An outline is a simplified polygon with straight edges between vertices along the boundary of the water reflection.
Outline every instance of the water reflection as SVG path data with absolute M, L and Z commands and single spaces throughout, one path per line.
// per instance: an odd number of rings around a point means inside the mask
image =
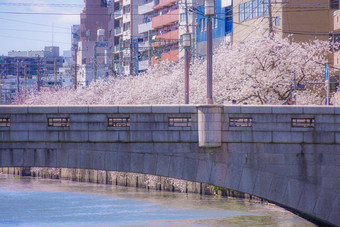
M 302 226 L 315 226 L 293 214 L 275 206 L 250 203 L 242 200 L 219 198 L 194 194 L 175 193 L 155 191 L 148 191 L 140 189 L 120 187 L 109 185 L 102 185 L 74 182 L 63 180 L 49 180 L 26 177 L 21 178 L 5 175 L 0 175 L 0 226 L 130 226 Z

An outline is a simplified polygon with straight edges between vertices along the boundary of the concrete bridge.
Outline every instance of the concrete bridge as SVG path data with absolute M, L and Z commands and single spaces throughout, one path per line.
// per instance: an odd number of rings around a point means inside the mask
M 140 106 L 0 106 L 0 167 L 52 167 L 93 169 L 140 173 L 170 177 L 220 186 L 258 196 L 301 214 L 317 223 L 340 226 L 340 107 L 286 106 L 269 106 L 175 105 L 169 106 Z

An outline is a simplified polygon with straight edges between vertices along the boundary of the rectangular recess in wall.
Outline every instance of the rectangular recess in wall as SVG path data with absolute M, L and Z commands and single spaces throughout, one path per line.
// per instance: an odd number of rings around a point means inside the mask
M 0 127 L 10 127 L 10 118 L 0 118 Z
M 48 118 L 48 127 L 70 127 L 70 118 Z
M 251 118 L 246 117 L 244 118 L 229 118 L 229 127 L 252 127 L 253 119 Z
M 108 127 L 130 127 L 130 118 L 128 117 L 109 117 L 108 120 Z
M 291 127 L 308 128 L 314 128 L 315 126 L 315 119 L 313 118 L 292 118 L 291 121 Z
M 169 117 L 168 120 L 168 126 L 171 127 L 191 127 L 191 117 Z

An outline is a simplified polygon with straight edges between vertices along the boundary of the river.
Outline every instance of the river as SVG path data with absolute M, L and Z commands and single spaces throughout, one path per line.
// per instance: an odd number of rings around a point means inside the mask
M 160 191 L 146 190 L 108 185 L 75 182 L 64 180 L 55 180 L 13 176 L 0 174 L 0 226 L 110 226 L 218 226 L 314 226 L 313 224 L 283 209 L 273 205 L 267 204 L 251 203 L 244 200 L 221 198 L 217 198 L 195 194 L 176 193 Z

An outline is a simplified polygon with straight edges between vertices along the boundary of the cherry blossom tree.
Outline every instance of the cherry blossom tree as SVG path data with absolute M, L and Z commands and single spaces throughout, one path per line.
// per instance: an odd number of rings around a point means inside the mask
M 306 84 L 306 89 L 297 93 L 297 104 L 321 104 L 325 94 L 323 87 L 313 82 L 322 81 L 324 66 L 327 61 L 327 55 L 330 49 L 329 42 L 315 40 L 308 43 L 298 43 L 292 42 L 288 39 L 261 37 L 242 43 L 232 45 L 225 43 L 218 48 L 213 57 L 213 89 L 214 103 L 221 104 L 230 104 L 232 100 L 237 100 L 237 103 L 260 104 L 280 104 L 289 96 L 290 86 L 293 82 L 294 73 L 297 83 Z M 152 67 L 145 73 L 135 76 L 121 76 L 104 79 L 93 82 L 87 87 L 75 90 L 67 88 L 53 89 L 44 89 L 38 93 L 26 93 L 18 97 L 15 104 L 65 105 L 84 104 L 108 104 L 112 105 L 125 104 L 175 104 L 184 103 L 184 64 L 182 60 L 176 63 L 163 62 Z M 205 104 L 206 90 L 206 60 L 195 59 L 190 68 L 190 104 Z

